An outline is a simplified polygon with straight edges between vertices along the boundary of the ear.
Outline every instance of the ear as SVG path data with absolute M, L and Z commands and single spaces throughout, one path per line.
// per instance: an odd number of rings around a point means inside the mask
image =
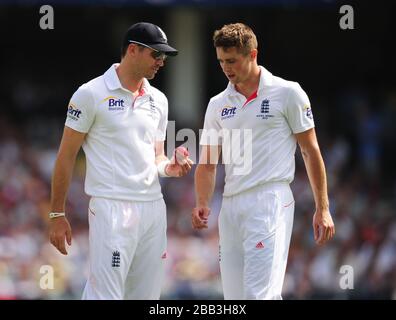
M 136 53 L 138 49 L 138 45 L 134 43 L 133 43 L 129 44 L 129 45 L 127 49 L 127 54 L 132 55 L 136 54 Z
M 258 50 L 257 49 L 253 49 L 250 53 L 251 60 L 252 58 L 253 60 L 257 58 L 258 52 Z

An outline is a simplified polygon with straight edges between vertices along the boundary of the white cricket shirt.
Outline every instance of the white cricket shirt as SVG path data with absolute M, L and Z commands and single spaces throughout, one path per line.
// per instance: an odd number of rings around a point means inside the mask
M 314 127 L 314 123 L 309 99 L 298 83 L 284 80 L 271 74 L 268 70 L 261 66 L 260 79 L 257 93 L 248 99 L 236 91 L 234 86 L 230 82 L 227 88 L 219 94 L 211 98 L 206 111 L 204 126 L 200 142 L 201 145 L 221 145 L 226 174 L 224 192 L 224 196 L 231 196 L 259 185 L 271 182 L 290 182 L 294 179 L 296 140 L 293 134 L 303 132 Z M 218 132 L 218 138 L 214 137 L 213 132 Z
M 157 169 L 155 162 L 155 141 L 165 141 L 168 111 L 168 101 L 164 94 L 155 88 L 145 79 L 139 96 L 135 99 L 130 91 L 122 87 L 116 72 L 117 64 L 113 64 L 103 75 L 84 84 L 75 92 L 70 101 L 65 125 L 79 132 L 87 133 L 83 146 L 87 163 L 85 185 L 87 195 L 115 199 L 137 201 L 150 201 L 162 198 Z

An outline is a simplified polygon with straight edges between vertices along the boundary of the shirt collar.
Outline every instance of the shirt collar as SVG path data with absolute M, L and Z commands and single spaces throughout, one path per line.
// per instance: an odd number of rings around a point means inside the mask
M 107 86 L 109 90 L 114 90 L 121 89 L 125 90 L 127 89 L 123 88 L 120 82 L 116 69 L 119 65 L 119 63 L 114 63 L 104 74 L 104 78 L 106 85 Z M 149 93 L 151 88 L 151 86 L 149 82 L 146 78 L 143 78 L 143 81 L 141 89 L 144 93 Z
M 257 94 L 260 94 L 263 90 L 265 86 L 269 86 L 271 85 L 273 80 L 273 76 L 271 72 L 270 72 L 262 66 L 259 66 L 260 70 L 260 77 L 259 84 L 257 92 Z M 230 82 L 229 82 L 226 90 L 229 96 L 230 95 L 238 95 L 239 93 L 235 88 L 235 86 Z

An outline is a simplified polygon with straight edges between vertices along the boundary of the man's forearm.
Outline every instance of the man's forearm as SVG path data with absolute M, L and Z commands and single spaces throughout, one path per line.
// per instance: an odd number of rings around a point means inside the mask
M 66 160 L 58 158 L 56 162 L 52 179 L 51 196 L 51 212 L 65 212 L 65 207 L 66 195 L 69 187 L 72 175 L 75 159 L 70 159 Z
M 209 207 L 210 202 L 213 195 L 215 185 L 216 167 L 215 165 L 198 164 L 195 173 L 195 181 L 196 203 L 196 207 Z
M 329 203 L 327 191 L 327 183 L 325 167 L 322 156 L 321 155 L 319 149 L 313 149 L 308 152 L 303 150 L 302 153 L 306 168 L 309 179 L 314 196 L 317 211 L 318 210 L 323 210 L 329 208 Z

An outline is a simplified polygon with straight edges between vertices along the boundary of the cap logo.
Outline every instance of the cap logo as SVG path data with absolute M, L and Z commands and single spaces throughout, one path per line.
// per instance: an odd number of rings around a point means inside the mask
M 165 40 L 167 42 L 168 41 L 166 35 L 163 30 L 159 27 L 157 26 L 159 32 L 160 30 L 160 32 L 162 36 Z

